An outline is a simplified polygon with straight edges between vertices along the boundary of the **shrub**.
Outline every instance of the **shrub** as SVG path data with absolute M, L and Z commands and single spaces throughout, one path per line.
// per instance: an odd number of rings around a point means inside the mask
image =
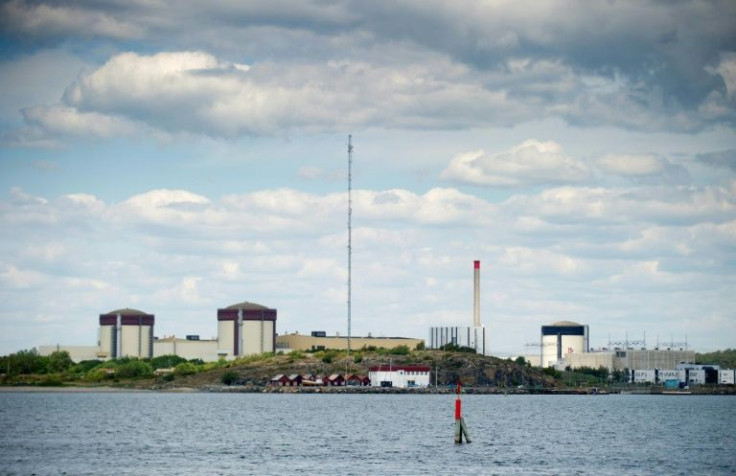
M 167 368 L 173 368 L 182 363 L 187 362 L 187 360 L 177 355 L 170 354 L 156 357 L 151 360 L 151 365 L 154 369 Z
M 85 360 L 76 364 L 71 367 L 70 372 L 74 374 L 86 374 L 100 365 L 102 361 L 96 360 Z
M 54 351 L 49 355 L 48 360 L 48 372 L 64 372 L 70 368 L 74 364 L 68 352 L 66 351 Z
M 389 353 L 393 355 L 409 355 L 410 351 L 409 347 L 405 345 L 401 345 L 394 348 L 390 349 Z
M 239 376 L 237 372 L 231 370 L 224 372 L 221 378 L 221 382 L 226 385 L 232 385 L 238 380 Z
M 174 370 L 174 374 L 178 376 L 182 376 L 191 375 L 197 373 L 198 369 L 196 365 L 190 362 L 184 362 L 175 366 Z
M 131 360 L 117 367 L 115 375 L 120 378 L 135 378 L 151 376 L 153 373 L 153 368 L 149 363 L 138 360 Z
M 358 353 L 356 353 L 353 359 L 356 364 L 360 363 L 363 361 L 363 357 L 362 354 Z
M 115 375 L 106 371 L 106 369 L 101 368 L 96 368 L 86 373 L 85 380 L 93 382 L 99 382 L 105 379 L 112 379 Z

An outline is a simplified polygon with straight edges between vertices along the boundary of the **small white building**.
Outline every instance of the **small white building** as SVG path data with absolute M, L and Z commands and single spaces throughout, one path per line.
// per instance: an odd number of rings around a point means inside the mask
M 369 378 L 372 386 L 381 387 L 397 387 L 402 388 L 425 387 L 429 386 L 430 372 L 431 368 L 429 366 L 409 365 L 380 365 L 369 368 Z
M 688 369 L 688 385 L 702 385 L 706 383 L 706 373 L 704 369 Z
M 653 369 L 638 369 L 633 372 L 634 377 L 633 379 L 634 383 L 656 383 L 656 371 Z
M 727 385 L 734 385 L 736 382 L 736 377 L 734 369 L 720 369 L 718 371 L 719 379 L 717 383 Z

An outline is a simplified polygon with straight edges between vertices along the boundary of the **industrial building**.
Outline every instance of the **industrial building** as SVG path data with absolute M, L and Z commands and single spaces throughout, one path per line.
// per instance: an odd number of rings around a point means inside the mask
M 585 353 L 569 353 L 564 355 L 559 367 L 582 368 L 580 367 L 597 368 L 604 367 L 610 371 L 630 369 L 652 370 L 657 369 L 674 369 L 680 363 L 695 362 L 695 352 L 690 350 L 652 349 L 640 348 L 642 349 L 625 349 L 603 350 Z
M 327 336 L 325 331 L 313 331 L 311 335 L 307 335 L 296 333 L 285 334 L 276 336 L 276 351 L 290 352 L 294 350 L 309 351 L 313 351 L 329 349 L 338 350 L 346 350 L 348 342 L 347 337 L 338 335 L 332 336 Z M 350 337 L 351 349 L 376 348 L 394 349 L 401 346 L 406 346 L 412 351 L 425 341 L 421 339 L 398 337 Z
M 99 315 L 99 356 L 104 359 L 109 358 L 131 357 L 140 358 L 151 358 L 153 354 L 154 338 L 153 331 L 155 318 L 153 314 L 148 314 L 135 309 L 126 308 Z
M 447 345 L 452 345 L 471 348 L 476 350 L 476 353 L 485 355 L 486 349 L 486 328 L 482 326 L 480 327 L 470 327 L 457 326 L 453 327 L 430 327 L 428 346 L 431 349 L 439 349 Z
M 474 305 L 473 326 L 434 326 L 430 327 L 429 332 L 428 348 L 433 349 L 439 349 L 447 345 L 453 345 L 463 347 L 468 347 L 474 349 L 476 353 L 483 355 L 488 355 L 489 349 L 485 326 L 481 325 L 480 312 L 480 260 L 474 260 Z
M 429 386 L 430 380 L 430 366 L 408 365 L 380 365 L 369 368 L 369 378 L 372 386 L 408 388 L 417 387 L 425 387 Z
M 67 351 L 74 362 L 96 359 L 111 359 L 124 357 L 147 358 L 173 354 L 188 359 L 200 359 L 206 362 L 215 361 L 221 358 L 232 359 L 242 356 L 276 351 L 276 330 L 277 310 L 246 301 L 217 310 L 218 332 L 218 339 L 202 340 L 196 335 L 188 335 L 185 340 L 172 336 L 159 339 L 154 336 L 154 328 L 155 316 L 136 309 L 124 308 L 99 315 L 98 346 L 40 346 L 38 350 L 40 355 L 49 355 L 55 351 Z
M 563 355 L 585 353 L 589 352 L 589 331 L 588 326 L 569 321 L 560 321 L 547 325 L 543 325 L 541 329 L 541 361 L 543 367 L 555 366 L 558 362 L 562 360 Z
M 248 302 L 243 302 L 217 310 L 218 330 L 218 342 L 220 351 L 224 351 L 225 355 L 235 357 L 274 351 L 276 347 L 275 340 L 276 310 L 261 305 Z

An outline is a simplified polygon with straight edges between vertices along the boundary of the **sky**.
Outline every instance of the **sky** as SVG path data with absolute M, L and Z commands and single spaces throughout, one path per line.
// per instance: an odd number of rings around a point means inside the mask
M 96 345 L 99 315 L 125 306 L 156 315 L 155 335 L 216 337 L 216 310 L 245 300 L 278 309 L 277 332 L 348 334 L 348 137 L 352 134 L 352 335 L 428 337 L 430 326 L 471 326 L 473 321 L 473 260 L 481 260 L 481 321 L 488 329 L 490 353 L 501 356 L 537 353 L 541 326 L 565 319 L 589 325 L 591 347 L 644 339 L 648 347 L 683 344 L 699 352 L 736 347 L 736 5 L 731 1 L 612 1 L 330 0 L 272 1 L 118 0 L 0 1 L 0 355 L 43 345 Z

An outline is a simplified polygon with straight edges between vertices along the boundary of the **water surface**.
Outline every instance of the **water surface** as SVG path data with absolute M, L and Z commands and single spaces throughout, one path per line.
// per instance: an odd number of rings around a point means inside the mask
M 11 475 L 137 475 L 148 474 L 171 475 L 297 474 L 386 475 L 589 475 L 732 475 L 736 474 L 736 398 L 727 396 L 682 396 L 616 395 L 597 396 L 471 395 L 463 396 L 463 411 L 473 443 L 454 445 L 454 395 L 402 395 L 91 393 L 0 393 L 0 473 Z

